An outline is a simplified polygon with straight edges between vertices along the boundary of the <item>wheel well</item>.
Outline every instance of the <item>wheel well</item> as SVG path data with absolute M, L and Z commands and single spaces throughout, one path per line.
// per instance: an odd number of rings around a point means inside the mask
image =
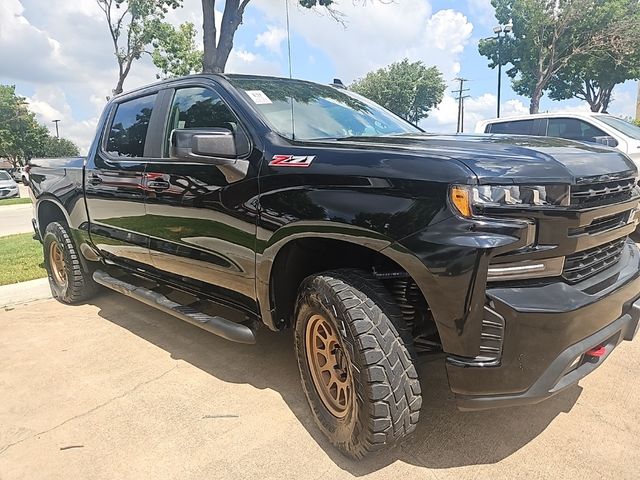
M 43 200 L 38 207 L 37 215 L 38 217 L 38 224 L 41 236 L 43 236 L 48 225 L 53 222 L 59 222 L 66 225 L 68 224 L 67 219 L 62 209 L 56 203 L 47 200 Z
M 375 272 L 402 310 L 405 320 L 413 330 L 414 337 L 428 335 L 436 339 L 435 343 L 440 343 L 437 331 L 427 303 L 415 282 L 406 271 L 395 262 L 379 252 L 357 244 L 333 239 L 319 239 L 314 238 L 292 240 L 277 253 L 271 272 L 270 283 L 271 304 L 275 309 L 276 318 L 282 329 L 291 326 L 299 286 L 305 278 L 312 274 L 338 268 L 358 268 L 370 273 Z M 393 273 L 394 277 L 385 277 L 382 273 Z

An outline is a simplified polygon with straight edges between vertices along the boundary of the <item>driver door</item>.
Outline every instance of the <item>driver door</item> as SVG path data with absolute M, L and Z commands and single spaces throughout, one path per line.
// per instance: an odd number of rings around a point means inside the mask
M 145 176 L 146 214 L 152 228 L 147 233 L 150 239 L 150 252 L 154 267 L 162 274 L 216 299 L 255 311 L 255 260 L 256 214 L 253 200 L 258 196 L 257 168 L 248 161 L 251 149 L 248 142 L 239 154 L 249 165 L 245 175 L 229 175 L 224 166 L 195 159 L 186 160 L 168 157 L 173 130 L 204 130 L 214 128 L 245 132 L 238 119 L 221 95 L 211 86 L 189 86 L 165 91 L 165 95 L 170 96 L 164 140 L 164 154 L 161 160 L 148 162 Z

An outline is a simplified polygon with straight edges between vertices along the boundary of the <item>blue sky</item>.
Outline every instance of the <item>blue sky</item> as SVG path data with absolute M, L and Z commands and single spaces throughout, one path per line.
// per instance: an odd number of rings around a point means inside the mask
M 496 71 L 488 68 L 486 59 L 477 54 L 478 39 L 491 35 L 495 21 L 489 0 L 396 0 L 392 2 L 342 0 L 336 7 L 344 13 L 344 27 L 323 13 L 303 9 L 290 0 L 291 39 L 294 76 L 326 83 L 337 77 L 348 83 L 372 70 L 406 57 L 439 67 L 450 86 L 442 104 L 422 124 L 428 130 L 438 132 L 455 132 L 457 111 L 453 92 L 454 78 L 459 75 L 468 78 L 471 98 L 466 103 L 466 131 L 471 131 L 479 120 L 496 116 Z M 52 119 L 61 119 L 62 134 L 72 139 L 84 150 L 91 140 L 98 116 L 117 79 L 115 62 L 106 25 L 94 0 L 2 0 L 3 6 L 0 13 L 0 83 L 16 84 L 18 92 L 28 98 L 40 121 L 53 129 Z M 230 72 L 288 75 L 285 22 L 285 0 L 252 0 L 236 37 L 228 68 Z M 629 82 L 615 90 L 611 113 L 623 116 L 633 116 L 635 108 L 636 83 Z M 505 74 L 503 80 L 502 115 L 525 114 L 528 110 L 528 99 L 515 95 Z M 155 81 L 156 69 L 146 56 L 134 66 L 124 88 L 132 88 Z M 168 18 L 173 24 L 191 20 L 199 30 L 202 21 L 200 0 L 184 0 L 184 8 L 171 12 Z M 554 102 L 544 97 L 540 110 L 586 110 L 586 106 L 579 101 Z M 221 10 L 223 1 L 216 7 Z

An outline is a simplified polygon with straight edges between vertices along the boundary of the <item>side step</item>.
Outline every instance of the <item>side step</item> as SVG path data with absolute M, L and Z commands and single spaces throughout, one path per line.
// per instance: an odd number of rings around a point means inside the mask
M 255 333 L 252 329 L 246 326 L 226 319 L 219 316 L 214 317 L 198 311 L 193 308 L 174 302 L 163 295 L 148 289 L 136 286 L 115 278 L 100 270 L 96 270 L 93 275 L 93 279 L 97 283 L 162 311 L 228 340 L 240 343 L 249 344 L 256 343 Z

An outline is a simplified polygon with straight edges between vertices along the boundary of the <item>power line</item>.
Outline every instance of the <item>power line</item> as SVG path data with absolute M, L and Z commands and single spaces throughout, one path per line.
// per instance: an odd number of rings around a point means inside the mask
M 457 133 L 464 133 L 464 99 L 469 98 L 469 95 L 463 95 L 463 93 L 470 90 L 464 88 L 464 83 L 470 80 L 460 77 L 458 77 L 453 80 L 460 82 L 459 90 L 453 90 L 453 93 L 455 93 L 459 96 L 457 97 L 458 103 L 458 112 Z

